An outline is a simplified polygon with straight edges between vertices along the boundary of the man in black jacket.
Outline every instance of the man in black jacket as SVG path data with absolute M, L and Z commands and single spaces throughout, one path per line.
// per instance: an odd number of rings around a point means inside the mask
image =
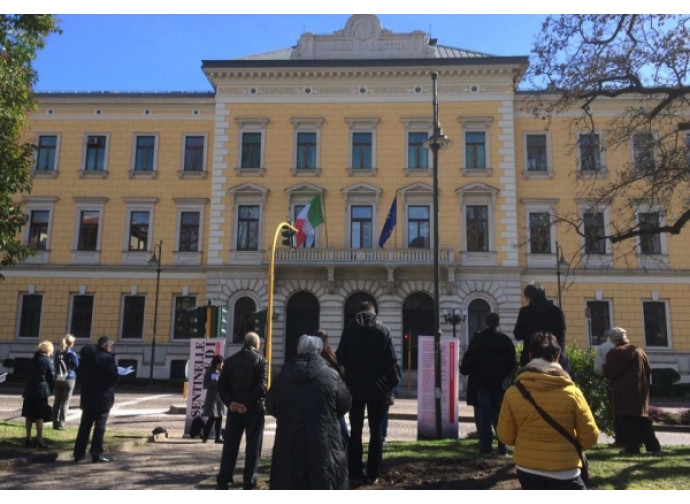
M 109 336 L 100 336 L 97 345 L 89 345 L 82 348 L 80 352 L 80 365 L 78 371 L 78 376 L 80 383 L 80 407 L 83 411 L 74 448 L 74 458 L 76 462 L 84 460 L 87 446 L 92 427 L 93 433 L 90 452 L 93 462 L 108 462 L 112 459 L 103 456 L 103 442 L 108 416 L 114 402 L 114 387 L 118 378 L 118 371 L 115 358 L 112 352 L 114 342 Z
M 388 397 L 400 379 L 396 355 L 389 329 L 376 319 L 376 311 L 373 303 L 363 302 L 355 318 L 355 321 L 345 327 L 336 354 L 338 363 L 344 367 L 344 379 L 352 395 L 352 407 L 350 411 L 351 438 L 348 447 L 348 461 L 350 478 L 354 486 L 367 480 L 370 484 L 375 482 L 379 476 L 383 447 L 383 420 L 388 408 Z M 365 407 L 367 412 L 370 435 L 367 462 L 367 474 L 363 473 L 362 458 L 362 435 Z
M 507 384 L 507 379 L 515 368 L 515 347 L 509 336 L 498 331 L 499 315 L 495 313 L 490 313 L 485 317 L 486 330 L 474 336 L 462 360 L 460 371 L 463 375 L 468 375 L 467 403 L 474 406 L 475 416 L 480 443 L 480 454 L 492 454 L 493 431 L 491 427 L 496 428 L 501 405 Z M 507 450 L 505 445 L 498 441 L 498 454 L 506 454 Z
M 528 301 L 528 305 L 520 308 L 514 331 L 515 339 L 524 343 L 520 358 L 520 365 L 525 366 L 530 360 L 528 351 L 532 336 L 537 332 L 547 332 L 556 336 L 558 343 L 562 350 L 559 359 L 559 363 L 567 373 L 571 371 L 566 351 L 566 343 L 565 339 L 566 325 L 565 318 L 562 310 L 551 301 L 547 299 L 545 289 L 539 284 L 532 282 L 523 289 L 523 294 Z
M 254 332 L 250 332 L 245 335 L 243 348 L 225 360 L 218 384 L 218 393 L 228 409 L 224 442 L 217 482 L 217 489 L 227 489 L 232 482 L 242 436 L 246 434 L 245 464 L 243 482 L 243 488 L 247 490 L 256 488 L 258 481 L 258 469 L 263 438 L 264 420 L 264 400 L 267 388 L 268 362 L 259 352 L 260 346 L 260 337 Z

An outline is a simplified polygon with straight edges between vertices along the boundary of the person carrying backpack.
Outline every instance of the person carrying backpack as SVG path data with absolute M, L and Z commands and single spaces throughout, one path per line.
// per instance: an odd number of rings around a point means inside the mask
M 65 426 L 66 415 L 69 410 L 69 406 L 72 394 L 74 390 L 76 379 L 76 372 L 79 366 L 79 358 L 73 348 L 75 343 L 75 337 L 68 333 L 62 340 L 60 344 L 60 349 L 55 356 L 55 372 L 56 380 L 54 394 L 55 396 L 53 410 L 53 429 L 64 430 Z

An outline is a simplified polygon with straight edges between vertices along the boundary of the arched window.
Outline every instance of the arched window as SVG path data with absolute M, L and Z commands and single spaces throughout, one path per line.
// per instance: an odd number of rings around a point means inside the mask
M 285 360 L 287 361 L 296 355 L 297 344 L 300 336 L 304 334 L 315 335 L 320 325 L 320 308 L 318 300 L 313 294 L 304 291 L 293 294 L 288 301 L 286 308 L 286 326 L 285 333 L 286 337 L 285 346 Z
M 433 336 L 434 332 L 433 314 L 434 310 L 434 305 L 432 297 L 425 293 L 417 292 L 407 297 L 403 304 L 403 353 L 402 357 L 403 365 L 403 369 L 417 369 L 418 345 L 418 336 Z
M 253 299 L 246 297 L 241 297 L 236 302 L 234 308 L 233 339 L 232 339 L 233 343 L 243 343 L 244 335 L 248 332 L 254 330 L 254 324 L 252 315 L 256 310 L 256 305 Z
M 344 305 L 344 327 L 354 320 L 356 315 L 359 311 L 360 305 L 366 301 L 372 303 L 375 307 L 378 314 L 378 306 L 373 296 L 365 292 L 356 292 L 349 296 Z

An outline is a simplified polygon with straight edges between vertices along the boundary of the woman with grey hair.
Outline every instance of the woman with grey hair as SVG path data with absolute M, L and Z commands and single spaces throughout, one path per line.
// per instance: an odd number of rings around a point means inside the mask
M 346 448 L 341 435 L 338 418 L 346 413 L 351 405 L 351 396 L 344 382 L 337 371 L 328 365 L 320 355 L 324 344 L 318 336 L 302 335 L 297 346 L 297 356 L 285 365 L 281 373 L 276 376 L 267 394 L 267 411 L 278 420 L 271 467 L 270 489 L 348 489 L 349 481 Z

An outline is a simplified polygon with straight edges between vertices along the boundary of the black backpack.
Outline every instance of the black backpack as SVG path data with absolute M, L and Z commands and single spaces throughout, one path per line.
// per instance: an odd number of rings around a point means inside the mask
M 64 359 L 64 352 L 58 352 L 56 358 L 56 366 L 55 364 L 56 372 L 56 379 L 59 381 L 67 381 L 68 377 L 69 370 L 66 362 Z

